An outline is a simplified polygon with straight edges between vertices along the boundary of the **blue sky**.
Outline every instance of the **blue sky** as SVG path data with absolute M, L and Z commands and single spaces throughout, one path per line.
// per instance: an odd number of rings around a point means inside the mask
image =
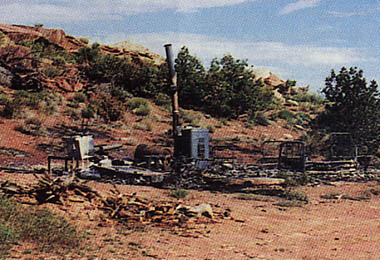
M 349 67 L 354 66 L 363 70 L 365 78 L 369 81 L 374 79 L 380 84 L 380 0 L 136 0 L 0 0 L 0 23 L 33 25 L 41 22 L 46 28 L 62 28 L 66 33 L 79 37 L 87 37 L 93 42 L 108 44 L 129 40 L 139 43 L 164 57 L 164 44 L 172 42 L 175 53 L 184 45 L 189 48 L 190 53 L 198 57 L 206 67 L 213 58 L 229 54 L 238 59 L 246 59 L 257 71 L 264 72 L 270 71 L 284 79 L 296 80 L 299 87 L 309 85 L 311 90 L 317 91 L 323 88 L 325 79 L 333 69 L 338 70 L 344 66 Z

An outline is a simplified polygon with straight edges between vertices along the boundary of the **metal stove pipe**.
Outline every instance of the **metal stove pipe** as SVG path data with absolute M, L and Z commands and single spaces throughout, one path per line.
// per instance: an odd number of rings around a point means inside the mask
M 167 44 L 165 45 L 164 45 L 166 53 L 167 58 L 167 62 L 169 70 L 170 79 L 169 83 L 172 91 L 172 112 L 173 110 L 172 118 L 173 122 L 172 123 L 173 130 L 174 146 L 174 156 L 178 155 L 177 150 L 177 141 L 179 133 L 179 107 L 178 96 L 177 77 L 174 65 L 174 62 L 172 50 L 172 46 L 171 44 Z

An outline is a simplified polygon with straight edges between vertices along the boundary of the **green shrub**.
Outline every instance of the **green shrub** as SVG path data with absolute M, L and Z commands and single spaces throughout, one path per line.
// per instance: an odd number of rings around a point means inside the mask
M 10 100 L 9 96 L 3 93 L 0 93 L 0 105 L 6 105 L 9 101 Z
M 16 108 L 13 102 L 9 101 L 0 109 L 0 116 L 7 118 L 13 118 L 15 114 Z
M 141 106 L 133 110 L 134 113 L 139 116 L 148 116 L 152 110 L 152 107 L 149 105 L 144 105 L 146 106 Z
M 89 119 L 94 117 L 96 113 L 95 108 L 91 105 L 89 105 L 85 107 L 81 110 L 81 117 L 84 119 Z
M 133 96 L 132 94 L 125 90 L 119 87 L 112 87 L 110 91 L 111 96 L 116 98 L 120 101 L 125 102 L 128 98 L 132 98 Z
M 256 125 L 268 126 L 271 125 L 271 124 L 268 118 L 263 112 L 259 111 L 252 113 L 249 114 L 248 121 L 251 122 Z
M 180 120 L 193 126 L 199 126 L 203 116 L 202 113 L 196 111 L 186 110 L 180 110 Z
M 303 207 L 301 206 L 305 204 L 301 201 L 293 200 L 282 200 L 274 204 L 275 206 L 284 207 Z
M 16 91 L 13 97 L 13 104 L 15 112 L 16 113 L 22 110 L 27 107 L 31 109 L 38 110 L 44 113 L 52 114 L 57 111 L 57 105 L 61 103 L 62 97 L 60 94 L 52 92 L 53 91 L 45 89 L 37 92 L 31 92 L 23 90 Z
M 59 69 L 53 66 L 48 66 L 42 70 L 42 75 L 43 73 L 46 77 L 50 78 L 54 78 L 63 74 L 63 73 L 64 72 Z
M 167 95 L 163 93 L 159 93 L 155 96 L 154 100 L 155 104 L 159 106 L 166 106 L 171 104 L 171 98 Z
M 306 193 L 302 191 L 299 190 L 289 189 L 285 191 L 283 195 L 285 199 L 290 200 L 294 200 L 301 201 L 307 203 L 309 202 L 308 197 Z
M 295 116 L 296 124 L 301 125 L 303 125 L 311 121 L 311 117 L 307 114 L 303 112 L 298 112 Z
M 5 34 L 2 32 L 0 32 L 0 45 L 1 47 L 4 43 L 5 44 L 6 39 L 5 38 Z
M 300 102 L 305 102 L 315 104 L 323 104 L 324 102 L 324 101 L 323 97 L 317 94 L 315 94 L 308 92 L 302 92 L 297 94 L 292 97 L 295 101 Z
M 189 191 L 182 189 L 177 189 L 172 191 L 171 191 L 169 195 L 172 197 L 179 199 L 182 199 L 189 195 Z
M 87 101 L 87 97 L 85 93 L 81 92 L 78 92 L 74 94 L 73 100 L 79 103 L 83 103 Z
M 153 126 L 151 122 L 149 121 L 144 121 L 140 123 L 135 123 L 131 126 L 135 129 L 145 131 L 149 131 L 149 132 L 153 130 Z
M 5 258 L 8 254 L 9 249 L 11 248 L 11 244 L 14 243 L 14 242 L 16 238 L 14 233 L 12 229 L 7 225 L 3 223 L 0 223 L 0 259 L 1 259 Z
M 19 131 L 20 132 L 29 135 L 37 136 L 41 136 L 45 134 L 45 130 L 47 130 L 42 126 L 42 122 L 39 118 L 35 117 L 31 117 L 31 118 L 24 120 L 23 124 L 15 128 L 15 130 Z
M 215 126 L 211 125 L 207 125 L 206 127 L 209 131 L 209 133 L 215 133 Z
M 131 110 L 135 109 L 141 106 L 144 106 L 149 104 L 149 101 L 147 99 L 138 97 L 133 97 L 135 98 L 131 98 L 127 103 L 127 107 Z
M 28 241 L 33 243 L 42 250 L 56 250 L 58 251 L 62 249 L 70 250 L 78 246 L 80 242 L 81 237 L 74 226 L 73 226 L 63 218 L 56 215 L 45 209 L 42 210 L 31 207 L 25 207 L 4 197 L 0 196 L 0 257 L 6 255 L 12 243 L 18 240 L 24 241 Z
M 152 109 L 152 108 L 148 100 L 144 98 L 135 97 L 135 98 L 130 99 L 127 103 L 127 107 L 135 113 L 136 115 L 145 116 L 149 115 Z
M 290 111 L 286 110 L 281 110 L 277 115 L 278 118 L 283 119 L 289 121 L 293 121 L 295 117 L 294 113 Z
M 66 62 L 72 62 L 73 58 L 68 53 L 68 52 L 57 45 L 52 43 L 46 39 L 42 37 L 34 40 L 25 40 L 19 43 L 22 45 L 30 48 L 31 50 L 32 56 L 38 60 L 43 58 L 54 59 L 61 59 L 65 61 Z

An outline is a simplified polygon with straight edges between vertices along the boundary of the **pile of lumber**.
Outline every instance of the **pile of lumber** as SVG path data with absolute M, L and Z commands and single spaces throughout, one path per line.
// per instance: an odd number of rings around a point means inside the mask
M 108 194 L 100 193 L 87 185 L 85 181 L 79 179 L 74 176 L 58 177 L 54 178 L 49 175 L 43 175 L 35 175 L 38 181 L 34 184 L 20 185 L 6 181 L 0 184 L 0 195 L 15 196 L 25 203 L 25 198 L 29 198 L 28 204 L 35 204 L 52 203 L 70 207 L 70 202 L 81 203 L 85 202 L 93 205 L 95 209 L 100 210 L 108 220 L 114 220 L 118 223 L 126 224 L 128 227 L 155 226 L 166 228 L 173 230 L 181 230 L 180 235 L 189 234 L 186 230 L 191 229 L 190 225 L 218 223 L 218 219 L 230 218 L 230 211 L 218 208 L 219 212 L 214 211 L 211 205 L 205 203 L 200 205 L 192 206 L 183 205 L 182 201 L 175 199 L 167 201 L 162 201 L 152 200 L 140 197 L 136 193 L 126 194 L 119 191 L 115 184 Z M 34 203 L 30 202 L 34 199 Z

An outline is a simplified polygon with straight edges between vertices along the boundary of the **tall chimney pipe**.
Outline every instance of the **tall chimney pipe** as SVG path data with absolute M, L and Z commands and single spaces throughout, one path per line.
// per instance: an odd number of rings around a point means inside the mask
M 172 123 L 173 130 L 174 148 L 174 156 L 177 156 L 177 139 L 179 132 L 178 134 L 179 118 L 179 111 L 178 92 L 177 81 L 177 77 L 174 65 L 172 49 L 172 45 L 171 44 L 168 44 L 164 45 L 166 53 L 167 59 L 168 69 L 169 67 L 170 80 L 169 82 L 172 93 L 172 112 L 173 110 L 172 118 L 173 122 Z

